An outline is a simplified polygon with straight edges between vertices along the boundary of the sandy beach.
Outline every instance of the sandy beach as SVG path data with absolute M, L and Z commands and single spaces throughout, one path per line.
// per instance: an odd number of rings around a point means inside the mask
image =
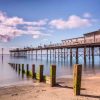
M 73 80 L 70 78 L 58 78 L 57 80 L 57 84 L 59 84 L 54 87 L 50 87 L 48 84 L 42 83 L 40 83 L 35 80 L 30 80 L 24 83 L 25 84 L 21 83 L 14 85 L 2 87 L 0 89 L 0 100 L 100 100 L 100 75 L 94 75 L 96 76 L 86 77 L 82 78 L 82 82 L 81 95 L 79 96 L 74 96 L 73 91 Z

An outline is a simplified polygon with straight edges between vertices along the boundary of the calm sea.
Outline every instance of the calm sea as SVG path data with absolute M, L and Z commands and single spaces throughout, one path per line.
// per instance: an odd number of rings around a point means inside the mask
M 38 66 L 41 64 L 45 65 L 44 66 L 44 73 L 45 75 L 49 75 L 50 69 L 50 65 L 52 64 L 56 64 L 57 68 L 57 77 L 63 77 L 61 76 L 71 77 L 72 75 L 73 70 L 73 66 L 75 63 L 75 59 L 74 57 L 71 65 L 70 60 L 70 58 L 69 57 L 65 59 L 65 61 L 60 59 L 59 62 L 57 58 L 56 57 L 56 61 L 52 56 L 51 61 L 49 58 L 47 61 L 46 56 L 47 55 L 43 55 L 41 60 L 41 56 L 39 54 L 38 57 L 37 61 L 35 57 L 34 56 L 36 55 L 29 55 L 26 57 L 19 57 L 21 58 L 15 57 L 10 57 L 10 55 L 3 55 L 3 59 L 1 54 L 0 57 L 0 86 L 2 86 L 6 84 L 9 84 L 18 82 L 23 80 L 20 74 L 19 76 L 18 73 L 13 69 L 11 67 L 8 63 L 10 62 L 11 63 L 26 64 L 24 65 L 29 64 L 29 68 L 31 71 L 32 67 L 32 64 L 35 64 L 36 66 L 36 73 L 38 70 Z M 91 74 L 93 75 L 99 73 L 100 73 L 100 56 L 95 56 L 94 58 L 94 62 L 93 64 L 91 56 L 89 61 L 89 57 L 87 56 L 86 64 L 84 64 L 83 56 L 80 56 L 79 59 L 79 64 L 82 64 L 83 71 L 83 75 L 91 75 Z M 23 79 L 26 80 L 26 78 Z

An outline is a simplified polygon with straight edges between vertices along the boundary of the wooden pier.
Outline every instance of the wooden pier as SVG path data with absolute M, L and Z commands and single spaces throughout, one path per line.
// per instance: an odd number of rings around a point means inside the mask
M 71 63 L 74 56 L 76 59 L 76 64 L 78 64 L 78 58 L 82 55 L 83 55 L 84 59 L 84 62 L 86 62 L 86 56 L 92 57 L 92 61 L 94 62 L 94 59 L 95 53 L 100 56 L 100 30 L 96 31 L 84 34 L 82 37 L 75 38 L 62 40 L 61 43 L 59 43 L 47 45 L 40 46 L 32 48 L 33 47 L 22 48 L 18 48 L 11 50 L 10 51 L 10 55 L 16 57 L 27 57 L 28 54 L 34 55 L 36 58 L 37 60 L 38 58 L 38 54 L 42 55 L 41 56 L 41 60 L 44 54 L 42 53 L 44 52 L 46 56 L 47 54 L 47 60 L 50 59 L 50 60 L 52 59 L 52 55 L 53 55 L 53 59 L 60 61 L 58 60 L 62 59 L 60 60 L 64 60 L 70 56 L 70 61 Z M 78 49 L 82 49 L 82 54 L 79 53 L 81 51 Z M 96 51 L 94 50 L 97 49 Z

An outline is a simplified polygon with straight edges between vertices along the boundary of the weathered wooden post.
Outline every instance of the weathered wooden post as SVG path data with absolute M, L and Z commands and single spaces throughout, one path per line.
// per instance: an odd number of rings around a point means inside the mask
M 35 64 L 32 64 L 32 77 L 35 78 L 36 78 L 35 71 Z
M 52 87 L 56 84 L 56 65 L 51 65 L 50 68 L 50 83 Z
M 40 64 L 39 69 L 38 76 L 39 82 L 42 82 L 43 80 L 43 67 L 45 66 L 41 65 Z
M 24 68 L 24 64 L 22 64 L 22 73 L 23 75 L 25 71 Z
M 27 64 L 26 67 L 27 67 L 26 70 L 26 75 L 29 76 L 29 64 Z
M 20 66 L 20 65 L 19 63 L 18 72 L 20 75 L 20 69 L 21 71 Z
M 20 63 L 19 66 L 18 70 L 20 71 L 21 70 L 20 67 Z
M 74 77 L 74 88 L 73 86 L 74 90 L 74 95 L 80 95 L 81 83 L 82 70 L 82 65 L 78 64 L 75 64 L 74 67 L 74 73 L 73 71 Z
M 16 68 L 16 72 L 17 70 L 17 64 L 15 64 Z
M 72 64 L 72 48 L 70 48 L 70 64 Z

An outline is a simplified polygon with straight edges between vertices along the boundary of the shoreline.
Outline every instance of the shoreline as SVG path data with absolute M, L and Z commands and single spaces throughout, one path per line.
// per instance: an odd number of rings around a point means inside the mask
M 43 83 L 39 83 L 35 80 L 25 80 L 24 85 L 23 82 L 19 82 L 19 84 L 3 87 L 0 87 L 0 100 L 63 100 L 67 98 L 67 100 L 100 100 L 100 85 L 99 87 L 100 81 L 100 75 L 94 75 L 96 76 L 92 76 L 82 77 L 82 84 L 81 95 L 79 96 L 74 96 L 73 91 L 73 82 L 72 78 L 67 78 L 63 77 L 61 78 L 57 78 L 57 81 L 58 85 L 54 87 L 51 87 L 47 84 Z

